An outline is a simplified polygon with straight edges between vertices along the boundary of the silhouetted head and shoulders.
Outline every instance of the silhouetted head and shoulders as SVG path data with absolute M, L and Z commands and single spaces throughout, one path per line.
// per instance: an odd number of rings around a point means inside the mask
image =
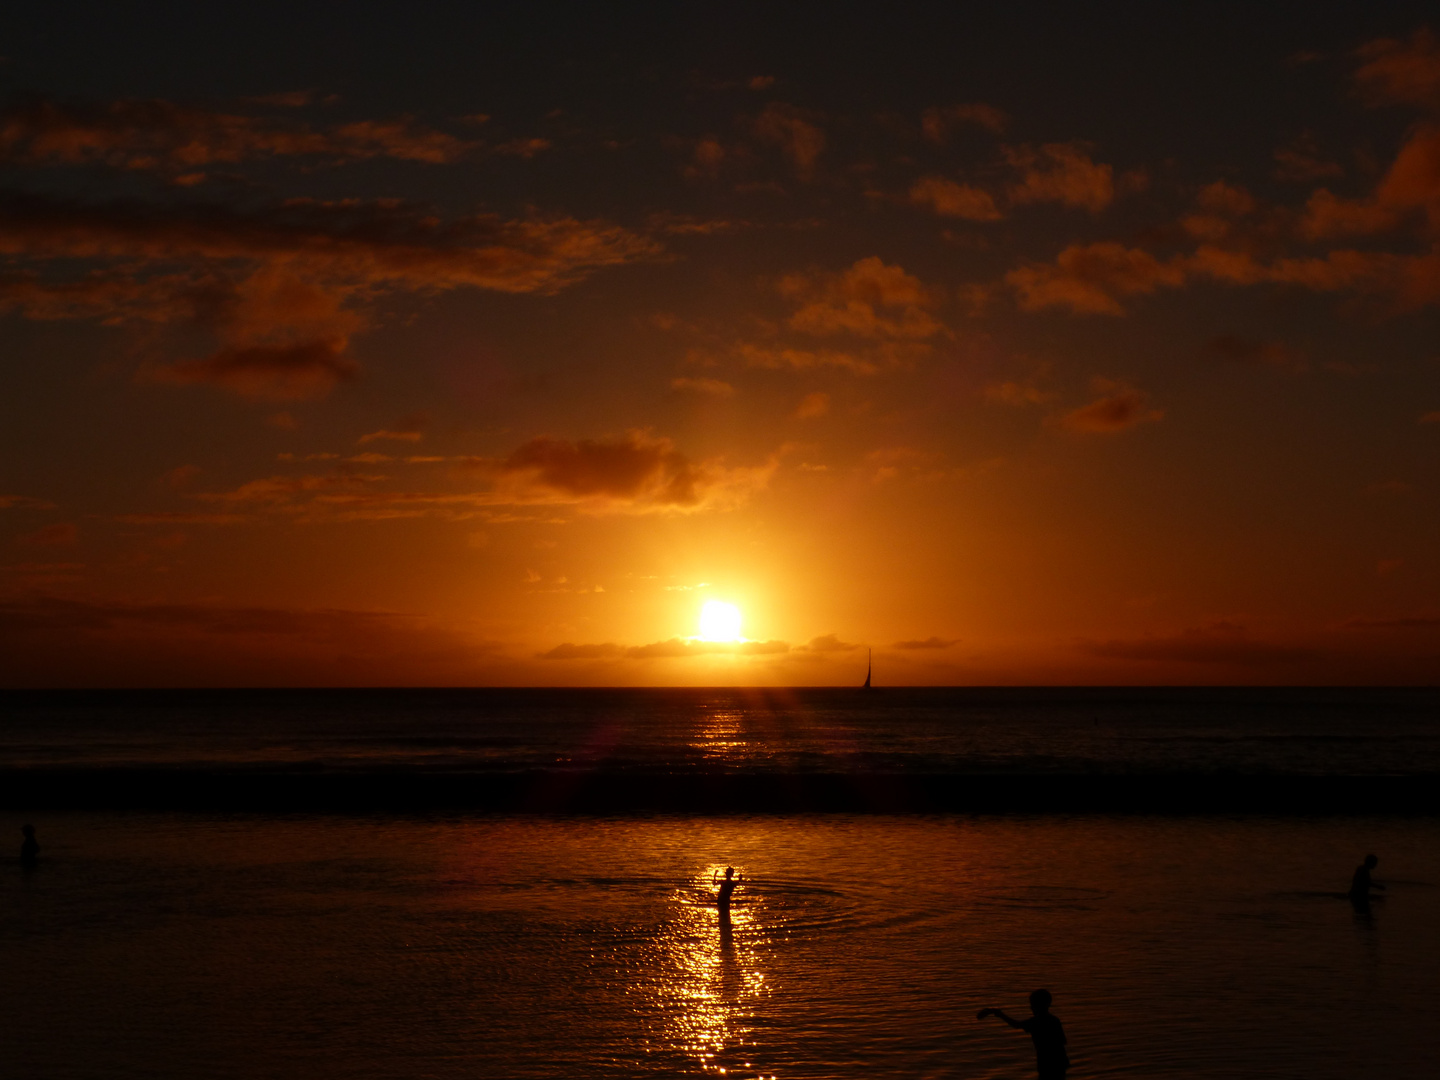
M 21 831 L 24 838 L 21 845 L 20 858 L 21 866 L 32 867 L 37 864 L 40 848 L 35 836 L 35 827 L 30 824 L 26 824 L 21 827 Z

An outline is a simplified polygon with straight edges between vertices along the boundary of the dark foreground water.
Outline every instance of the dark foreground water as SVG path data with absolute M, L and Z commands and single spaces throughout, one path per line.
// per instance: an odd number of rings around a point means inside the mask
M 1021 1077 L 1035 1074 L 1027 1038 L 974 1012 L 992 1004 L 1025 1016 L 1028 991 L 1048 986 L 1070 1037 L 1075 1078 L 1431 1078 L 1440 1043 L 1440 692 L 1418 691 L 683 691 L 333 691 L 0 695 L 0 844 L 31 819 L 44 848 L 38 869 L 0 862 L 0 1075 L 28 1080 L 565 1077 Z M 1367 850 L 1391 888 L 1367 916 L 1342 895 Z M 712 874 L 731 863 L 746 877 L 728 934 L 713 905 Z M 885 813 L 901 806 L 1010 812 Z
M 614 819 L 500 816 L 450 820 L 53 814 L 38 822 L 48 862 L 29 874 L 10 866 L 0 888 L 0 991 L 4 1075 L 29 1078 L 375 1078 L 773 1076 L 782 1077 L 1033 1077 L 1028 1039 L 974 1012 L 986 1004 L 1025 1014 L 1025 994 L 1047 985 L 1070 1035 L 1075 1077 L 1429 1078 L 1440 1055 L 1440 825 L 1433 820 L 848 816 Z M 1338 896 L 1360 855 L 1375 849 L 1391 890 L 1366 918 Z M 721 933 L 708 882 L 728 862 L 747 876 L 729 936 Z

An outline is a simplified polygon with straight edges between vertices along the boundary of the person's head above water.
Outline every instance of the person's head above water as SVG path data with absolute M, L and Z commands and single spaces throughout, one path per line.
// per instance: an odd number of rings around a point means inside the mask
M 1048 1012 L 1053 999 L 1051 993 L 1045 989 L 1039 989 L 1030 994 L 1029 1001 L 1032 1011 L 1037 1014 Z
M 727 866 L 724 877 L 728 879 L 732 878 L 734 874 L 734 870 L 733 866 Z
M 1363 865 L 1368 869 L 1373 869 L 1378 863 L 1378 857 L 1373 854 L 1366 854 Z
M 35 832 L 35 827 L 29 823 L 21 826 L 21 833 L 28 838 L 33 836 Z

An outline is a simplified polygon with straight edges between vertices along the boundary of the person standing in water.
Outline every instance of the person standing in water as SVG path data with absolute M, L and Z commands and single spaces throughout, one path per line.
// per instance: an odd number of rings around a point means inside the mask
M 716 899 L 717 907 L 722 920 L 728 920 L 729 916 L 732 896 L 737 885 L 743 880 L 742 876 L 736 876 L 733 866 L 727 866 L 724 875 L 724 880 L 720 881 L 718 869 L 712 875 L 712 885 L 719 884 L 719 889 Z
M 32 868 L 37 864 L 40 846 L 35 838 L 35 827 L 30 824 L 25 824 L 20 828 L 24 838 L 21 845 L 20 856 L 20 864 L 26 868 Z
M 1386 886 L 1372 880 L 1371 873 L 1378 864 L 1378 857 L 1373 854 L 1367 854 L 1362 863 L 1354 872 L 1348 896 L 1356 911 L 1369 911 L 1372 889 L 1384 890 Z
M 1033 1016 L 1026 1020 L 1015 1020 L 998 1008 L 983 1008 L 977 1014 L 977 1020 L 992 1015 L 998 1017 L 1010 1026 L 1026 1031 L 1032 1038 L 1036 1051 L 1039 1080 L 1064 1080 L 1070 1062 L 1065 1048 L 1067 1040 L 1060 1020 L 1049 1011 L 1053 998 L 1048 990 L 1040 989 L 1031 994 L 1029 1000 Z

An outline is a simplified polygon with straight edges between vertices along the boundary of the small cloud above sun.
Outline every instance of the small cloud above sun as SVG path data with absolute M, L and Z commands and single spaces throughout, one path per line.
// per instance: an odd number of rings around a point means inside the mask
M 742 618 L 740 610 L 735 605 L 718 601 L 708 601 L 702 607 L 699 619 L 699 639 L 704 641 L 729 642 L 744 640 L 740 633 Z

